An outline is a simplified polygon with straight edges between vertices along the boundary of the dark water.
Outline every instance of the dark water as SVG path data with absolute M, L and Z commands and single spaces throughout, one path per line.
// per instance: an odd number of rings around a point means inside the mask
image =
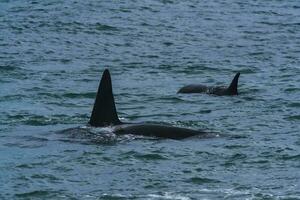
M 0 0 L 0 183 L 0 199 L 175 199 L 179 200 L 206 199 L 300 199 L 300 49 L 300 0 L 283 1 L 228 0 L 192 1 L 166 0 L 154 1 L 71 1 L 54 0 L 48 1 Z M 106 66 L 111 71 L 118 112 L 123 121 L 138 122 L 142 121 L 161 122 L 194 129 L 205 129 L 218 133 L 223 136 L 206 139 L 188 139 L 183 141 L 159 140 L 151 138 L 106 136 L 91 133 L 86 136 L 84 127 L 89 118 L 101 74 Z M 195 83 L 211 85 L 228 85 L 236 72 L 241 72 L 240 83 L 240 95 L 236 97 L 217 97 L 205 95 L 176 95 L 177 89 L 186 84 Z M 67 134 L 57 134 L 58 130 L 81 126 L 77 133 Z

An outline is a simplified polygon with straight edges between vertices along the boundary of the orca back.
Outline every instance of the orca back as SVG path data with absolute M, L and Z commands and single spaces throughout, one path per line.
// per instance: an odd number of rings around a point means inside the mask
M 99 85 L 97 94 L 92 112 L 89 123 L 91 126 L 100 127 L 111 125 L 114 125 L 121 124 L 117 114 L 112 88 L 111 77 L 108 69 L 104 69 L 106 70 L 104 71 Z

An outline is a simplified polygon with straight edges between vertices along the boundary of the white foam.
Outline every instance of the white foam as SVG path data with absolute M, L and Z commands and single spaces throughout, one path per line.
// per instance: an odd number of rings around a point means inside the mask
M 190 200 L 190 198 L 188 197 L 182 196 L 177 194 L 173 194 L 168 192 L 165 193 L 161 195 L 157 194 L 150 194 L 146 196 L 150 197 L 150 199 L 165 199 L 169 200 L 167 199 L 174 200 Z

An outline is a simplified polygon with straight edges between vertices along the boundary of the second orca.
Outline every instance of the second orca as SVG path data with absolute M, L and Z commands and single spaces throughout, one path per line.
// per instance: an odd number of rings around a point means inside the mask
M 216 95 L 220 96 L 229 95 L 227 96 L 234 95 L 238 95 L 238 81 L 240 74 L 241 73 L 237 73 L 233 79 L 229 87 L 219 86 L 214 87 L 212 86 L 207 86 L 199 84 L 193 84 L 187 85 L 179 89 L 180 90 L 176 93 L 203 93 Z

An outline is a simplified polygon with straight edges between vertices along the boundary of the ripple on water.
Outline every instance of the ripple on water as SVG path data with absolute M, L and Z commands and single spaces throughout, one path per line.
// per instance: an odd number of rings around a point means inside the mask
M 167 157 L 164 156 L 159 153 L 143 153 L 132 150 L 124 153 L 122 153 L 122 157 L 123 159 L 134 158 L 138 160 L 147 161 L 152 162 L 150 161 L 161 160 L 167 160 Z
M 78 116 L 57 115 L 48 116 L 42 115 L 36 115 L 28 113 L 29 114 L 24 114 L 8 115 L 7 117 L 9 121 L 10 119 L 10 123 L 23 124 L 33 126 L 42 126 L 60 124 L 74 124 L 75 121 L 77 121 L 81 123 L 83 121 L 87 121 L 87 119 L 86 115 Z
M 300 88 L 296 87 L 298 88 L 292 87 L 294 88 L 288 88 L 283 91 L 290 93 L 297 92 L 299 92 L 300 90 Z
M 32 199 L 39 198 L 41 199 L 53 197 L 53 193 L 51 191 L 47 190 L 36 190 L 34 191 L 28 192 L 15 194 L 15 197 L 19 198 L 23 198 Z
M 0 63 L 0 73 L 2 73 L 14 71 L 20 70 L 22 68 L 16 67 L 18 66 L 8 65 L 1 65 Z
M 102 24 L 98 23 L 97 22 L 94 26 L 96 30 L 103 31 L 118 31 L 118 28 L 117 28 L 113 26 Z
M 40 180 L 46 181 L 50 183 L 59 183 L 63 180 L 59 178 L 58 177 L 51 174 L 42 174 L 38 173 L 40 174 L 33 174 L 30 178 L 37 181 Z
M 86 93 L 67 93 L 63 94 L 63 97 L 72 98 L 78 99 L 81 98 L 85 98 L 94 99 L 96 95 L 96 93 L 94 92 L 90 92 Z
M 122 200 L 131 199 L 135 199 L 135 197 L 128 196 L 124 195 L 120 195 L 116 194 L 115 195 L 103 194 L 100 198 L 104 200 Z
M 289 155 L 285 154 L 287 155 L 283 155 L 279 157 L 280 160 L 287 161 L 291 161 L 289 160 L 294 161 L 300 161 L 300 154 L 294 155 Z
M 299 35 L 299 15 L 300 1 L 260 1 L 242 0 L 226 1 L 214 0 L 202 2 L 173 0 L 137 1 L 13 1 L 0 0 L 0 124 L 0 147 L 1 151 L 0 172 L 0 199 L 171 199 L 180 200 L 213 199 L 299 199 L 299 135 Z M 113 75 L 113 87 L 116 96 L 119 113 L 123 118 L 131 120 L 167 123 L 182 127 L 210 130 L 231 135 L 217 139 L 198 140 L 194 138 L 182 141 L 156 140 L 138 136 L 116 136 L 108 130 L 93 130 L 82 128 L 64 131 L 60 134 L 52 132 L 71 126 L 75 127 L 88 121 L 99 77 L 105 66 L 109 67 Z M 199 82 L 210 85 L 228 83 L 232 73 L 241 72 L 240 96 L 234 97 L 217 97 L 206 95 L 178 95 L 176 90 L 185 84 Z
M 295 102 L 287 104 L 287 107 L 298 108 L 300 108 L 300 102 Z
M 215 179 L 207 178 L 197 177 L 193 177 L 189 179 L 188 178 L 187 182 L 194 184 L 200 185 L 205 184 L 220 183 L 221 181 Z
M 159 154 L 153 153 L 152 154 L 150 153 L 145 154 L 137 153 L 133 156 L 136 158 L 140 160 L 148 161 L 155 160 L 167 160 L 167 158 Z
M 299 121 L 300 119 L 300 115 L 294 115 L 292 116 L 286 117 L 285 119 L 292 121 Z

